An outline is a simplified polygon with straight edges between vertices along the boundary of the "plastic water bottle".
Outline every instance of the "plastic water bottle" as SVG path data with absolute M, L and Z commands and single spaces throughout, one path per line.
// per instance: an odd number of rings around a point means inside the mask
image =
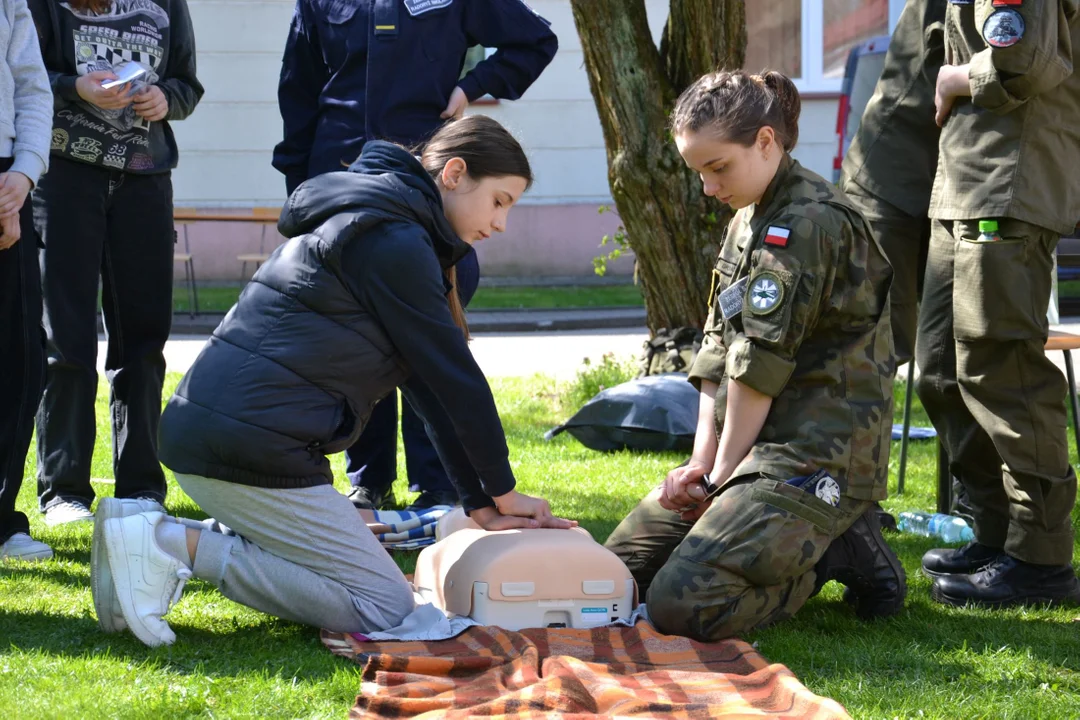
M 974 532 L 962 518 L 939 513 L 929 513 L 917 511 L 907 511 L 900 513 L 898 521 L 898 529 L 903 532 L 908 532 L 929 537 L 936 537 L 947 543 L 956 543 L 974 541 Z
M 1002 240 L 999 234 L 999 223 L 995 220 L 981 220 L 978 224 L 980 233 L 979 242 L 994 242 Z

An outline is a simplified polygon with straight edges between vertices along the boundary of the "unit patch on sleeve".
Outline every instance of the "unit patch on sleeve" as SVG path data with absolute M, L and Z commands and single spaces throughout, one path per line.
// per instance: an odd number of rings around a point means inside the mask
M 790 234 L 790 229 L 777 226 L 770 226 L 767 230 L 764 240 L 764 244 L 780 247 L 786 247 L 788 243 Z
M 781 280 L 774 272 L 763 271 L 756 274 L 751 278 L 746 298 L 746 304 L 749 311 L 757 315 L 767 315 L 779 308 L 783 299 L 784 289 Z
M 1006 8 L 996 10 L 984 22 L 982 33 L 984 40 L 993 48 L 1006 48 L 1017 44 L 1023 37 L 1025 30 L 1025 23 L 1023 18 L 1016 10 Z

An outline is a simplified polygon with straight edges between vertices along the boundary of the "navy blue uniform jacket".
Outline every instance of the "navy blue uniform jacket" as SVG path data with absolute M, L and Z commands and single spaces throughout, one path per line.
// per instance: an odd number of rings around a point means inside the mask
M 285 174 L 289 193 L 304 180 L 326 172 L 342 170 L 356 160 L 366 140 L 380 139 L 411 146 L 426 140 L 444 122 L 440 117 L 456 85 L 462 88 L 470 102 L 486 94 L 497 98 L 516 99 L 533 83 L 554 56 L 559 42 L 546 21 L 520 0 L 298 0 L 284 54 L 278 94 L 285 135 L 274 151 L 273 166 Z M 476 44 L 497 50 L 459 80 L 467 50 Z

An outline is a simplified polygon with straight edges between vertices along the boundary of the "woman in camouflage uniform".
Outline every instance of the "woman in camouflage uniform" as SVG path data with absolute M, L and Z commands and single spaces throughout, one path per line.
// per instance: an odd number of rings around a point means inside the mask
M 727 71 L 704 76 L 681 95 L 672 116 L 672 132 L 685 163 L 701 175 L 705 193 L 739 210 L 727 230 L 715 269 L 705 341 L 689 375 L 702 394 L 693 456 L 642 501 L 609 538 L 607 545 L 627 563 L 645 596 L 652 620 L 660 630 L 714 641 L 788 618 L 829 580 L 836 579 L 850 587 L 846 598 L 863 618 L 891 615 L 901 609 L 906 591 L 904 570 L 881 536 L 872 503 L 885 497 L 892 412 L 893 353 L 888 308 L 890 269 L 865 220 L 838 189 L 790 158 L 798 134 L 799 96 L 791 80 L 774 71 L 760 75 Z

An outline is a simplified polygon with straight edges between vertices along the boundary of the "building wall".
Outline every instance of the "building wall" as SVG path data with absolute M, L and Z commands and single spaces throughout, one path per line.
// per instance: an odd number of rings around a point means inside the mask
M 530 0 L 530 4 L 551 22 L 561 44 L 554 61 L 521 100 L 473 108 L 499 120 L 515 133 L 529 152 L 537 182 L 511 216 L 508 232 L 477 247 L 485 275 L 591 276 L 593 257 L 601 253 L 600 238 L 616 229 L 619 220 L 611 213 L 599 214 L 598 207 L 610 203 L 604 145 L 568 0 Z M 197 41 L 199 75 L 207 91 L 193 117 L 174 125 L 182 157 L 174 175 L 176 206 L 223 209 L 281 205 L 284 200 L 284 178 L 270 166 L 272 149 L 282 135 L 276 100 L 276 85 L 293 5 L 291 0 L 189 0 Z M 239 279 L 242 270 L 236 255 L 270 249 L 282 240 L 275 231 L 249 225 L 201 222 L 186 229 L 200 280 Z M 794 154 L 807 165 L 828 177 L 835 148 L 835 99 L 809 99 L 804 103 L 800 145 Z M 666 18 L 667 0 L 647 0 L 650 24 L 657 40 Z M 609 273 L 632 273 L 632 259 L 624 258 L 610 265 Z

